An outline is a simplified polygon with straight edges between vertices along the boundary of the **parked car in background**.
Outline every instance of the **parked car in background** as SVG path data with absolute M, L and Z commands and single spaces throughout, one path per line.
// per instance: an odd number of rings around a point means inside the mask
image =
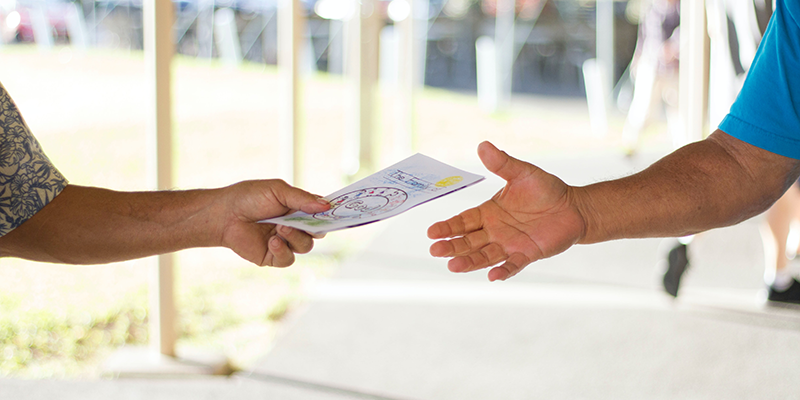
M 43 28 L 49 31 L 56 42 L 68 42 L 67 23 L 67 14 L 70 9 L 70 3 L 63 0 L 3 0 L 0 4 L 0 21 L 2 21 L 2 37 L 4 43 L 21 42 L 35 42 L 34 26 L 37 17 L 37 13 L 41 13 L 41 17 L 45 23 Z

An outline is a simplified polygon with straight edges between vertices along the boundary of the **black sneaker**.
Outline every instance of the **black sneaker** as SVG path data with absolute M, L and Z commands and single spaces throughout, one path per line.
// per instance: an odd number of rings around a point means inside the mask
M 793 278 L 793 281 L 789 288 L 784 291 L 776 291 L 774 288 L 770 287 L 768 293 L 768 301 L 773 302 L 800 304 L 800 282 Z
M 667 271 L 664 273 L 663 282 L 664 288 L 667 293 L 676 298 L 678 293 L 682 276 L 689 266 L 689 262 L 687 254 L 688 246 L 684 244 L 679 244 L 670 250 L 667 257 L 668 265 Z

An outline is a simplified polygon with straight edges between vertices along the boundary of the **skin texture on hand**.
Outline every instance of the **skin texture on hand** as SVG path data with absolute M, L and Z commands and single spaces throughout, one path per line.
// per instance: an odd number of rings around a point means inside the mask
M 445 221 L 436 223 L 429 228 L 428 235 L 431 239 L 454 238 L 450 240 L 438 241 L 431 246 L 430 253 L 437 257 L 454 257 L 448 263 L 448 268 L 454 272 L 469 272 L 502 263 L 488 272 L 489 280 L 504 280 L 516 274 L 530 263 L 562 252 L 577 242 L 583 234 L 584 222 L 573 202 L 572 188 L 559 179 L 532 165 L 509 156 L 486 141 L 479 146 L 478 153 L 486 168 L 507 181 L 506 186 L 488 201 Z
M 293 187 L 280 180 L 246 181 L 220 189 L 147 192 L 120 192 L 98 188 L 69 185 L 54 199 L 30 219 L 0 239 L 0 255 L 39 261 L 74 264 L 98 264 L 138 258 L 196 247 L 228 247 L 245 259 L 255 264 L 283 267 L 294 263 L 294 253 L 307 253 L 313 246 L 313 238 L 303 232 L 291 228 L 256 223 L 260 220 L 286 214 L 298 209 L 311 213 L 325 211 L 331 206 L 317 196 Z
M 435 223 L 428 230 L 429 238 L 437 240 L 430 248 L 431 256 L 452 258 L 447 267 L 454 272 L 467 272 L 489 267 L 488 280 L 504 280 L 515 275 L 531 262 L 558 254 L 577 243 L 594 243 L 623 238 L 676 237 L 737 223 L 765 211 L 800 175 L 800 162 L 757 148 L 717 130 L 706 140 L 688 145 L 663 158 L 642 172 L 624 178 L 581 187 L 573 187 L 533 165 L 513 158 L 486 141 L 479 146 L 478 153 L 485 167 L 508 182 L 491 200 L 445 221 Z
M 294 253 L 305 254 L 313 249 L 313 237 L 305 232 L 286 226 L 277 226 L 273 224 L 258 224 L 257 221 L 283 215 L 298 210 L 311 214 L 328 210 L 331 206 L 324 200 L 317 200 L 321 197 L 290 186 L 282 181 L 272 181 L 267 186 L 258 181 L 241 182 L 229 188 L 228 222 L 224 224 L 223 245 L 230 248 L 243 258 L 256 264 L 279 267 L 290 266 L 294 261 Z

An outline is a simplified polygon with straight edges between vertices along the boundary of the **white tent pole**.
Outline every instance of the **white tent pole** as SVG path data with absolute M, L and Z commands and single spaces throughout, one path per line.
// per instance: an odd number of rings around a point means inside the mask
M 343 158 L 342 168 L 345 175 L 353 176 L 363 173 L 371 173 L 376 164 L 375 145 L 375 133 L 374 108 L 378 66 L 378 41 L 380 29 L 380 15 L 377 7 L 379 2 L 372 0 L 362 0 L 354 4 L 354 12 L 345 23 L 345 73 L 348 91 L 345 124 Z
M 679 115 L 682 132 L 685 136 L 681 145 L 703 139 L 705 116 L 705 101 L 708 89 L 706 56 L 708 51 L 708 44 L 706 28 L 705 7 L 705 1 L 682 1 L 680 7 L 680 46 L 679 83 Z
M 299 66 L 304 27 L 304 21 L 301 12 L 302 5 L 299 0 L 281 0 L 278 12 L 278 61 L 281 87 L 282 107 L 279 124 L 279 146 L 282 159 L 281 166 L 282 177 L 294 185 L 301 185 L 302 169 L 302 138 L 299 126 Z
M 604 98 L 610 98 L 611 92 L 615 85 L 615 58 L 614 43 L 615 39 L 614 24 L 614 0 L 598 0 L 596 3 L 596 58 L 601 68 L 602 89 L 606 92 L 602 93 Z
M 171 62 L 174 50 L 172 29 L 173 23 L 173 5 L 171 0 L 146 0 L 144 4 L 144 44 L 148 97 L 147 120 L 147 158 L 148 178 L 151 189 L 166 190 L 173 188 L 171 93 Z M 176 339 L 173 267 L 174 254 L 159 255 L 151 281 L 150 300 L 150 344 L 163 355 L 175 356 L 175 343 Z
M 403 20 L 395 22 L 398 50 L 398 77 L 396 87 L 396 94 L 394 109 L 394 130 L 391 155 L 393 161 L 403 159 L 412 153 L 414 145 L 414 98 L 417 87 L 417 69 L 418 62 L 417 51 L 418 47 L 416 31 L 416 27 L 420 22 L 414 17 L 418 7 L 417 0 L 408 0 L 409 7 L 408 14 Z
M 497 75 L 497 87 L 498 92 L 497 101 L 497 111 L 505 110 L 509 105 L 512 95 L 512 83 L 514 56 L 515 38 L 515 0 L 497 0 L 496 5 L 495 32 L 495 51 L 496 63 L 495 72 Z

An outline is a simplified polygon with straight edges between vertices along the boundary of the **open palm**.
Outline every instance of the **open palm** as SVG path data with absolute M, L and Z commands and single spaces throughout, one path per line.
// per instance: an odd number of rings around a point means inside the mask
M 453 257 L 447 265 L 452 272 L 467 272 L 498 265 L 490 270 L 488 276 L 490 280 L 504 280 L 514 275 L 532 262 L 561 253 L 576 243 L 582 236 L 585 230 L 585 223 L 573 200 L 573 189 L 558 178 L 532 165 L 509 156 L 487 141 L 479 146 L 478 152 L 483 163 L 489 170 L 507 181 L 507 185 L 488 201 L 445 221 L 437 222 L 428 229 L 428 236 L 432 239 L 451 239 L 438 241 L 430 247 L 430 254 L 437 257 Z

